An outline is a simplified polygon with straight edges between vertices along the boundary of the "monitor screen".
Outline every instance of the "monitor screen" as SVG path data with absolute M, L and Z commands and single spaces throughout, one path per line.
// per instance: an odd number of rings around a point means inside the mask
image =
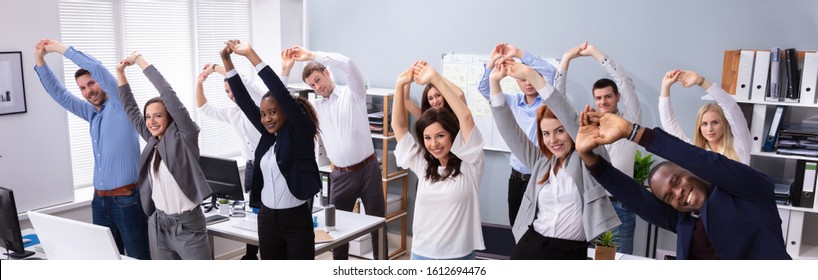
M 3 245 L 9 252 L 7 254 L 13 258 L 21 258 L 29 256 L 35 253 L 29 251 L 25 251 L 21 231 L 14 195 L 12 190 L 0 187 L 0 239 L 2 239 Z
M 233 160 L 204 156 L 200 156 L 200 163 L 201 169 L 213 193 L 212 196 L 219 198 L 223 198 L 240 201 L 244 201 L 244 193 L 239 175 L 237 161 Z

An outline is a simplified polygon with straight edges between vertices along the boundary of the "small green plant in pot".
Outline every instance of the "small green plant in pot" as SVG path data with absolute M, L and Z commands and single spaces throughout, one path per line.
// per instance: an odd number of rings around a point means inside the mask
M 606 231 L 601 234 L 595 241 L 594 239 L 595 247 L 595 260 L 615 260 L 616 248 L 617 244 L 614 240 L 616 236 L 616 233 L 612 231 Z
M 231 207 L 229 199 L 221 198 L 218 200 L 219 206 L 219 213 L 221 214 L 225 214 L 229 215 L 230 213 L 230 207 Z

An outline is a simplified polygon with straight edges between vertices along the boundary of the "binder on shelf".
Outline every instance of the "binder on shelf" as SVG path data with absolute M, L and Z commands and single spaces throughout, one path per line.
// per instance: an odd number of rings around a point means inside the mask
M 780 85 L 780 73 L 781 65 L 780 60 L 781 56 L 781 52 L 780 48 L 774 48 L 771 50 L 770 73 L 770 78 L 769 90 L 765 101 L 777 102 L 781 100 L 779 94 L 781 86 Z
M 799 102 L 800 81 L 801 77 L 800 72 L 798 68 L 798 61 L 799 61 L 797 52 L 794 48 L 790 48 L 785 51 L 785 63 L 787 78 L 787 87 L 786 91 L 785 102 L 792 102 L 796 103 Z
M 815 200 L 816 184 L 816 177 L 818 169 L 818 162 L 802 160 L 798 160 L 796 168 L 796 177 L 794 183 L 796 186 L 795 190 L 799 189 L 797 185 L 800 185 L 801 192 L 791 193 L 794 196 L 801 196 L 797 199 L 798 205 L 793 204 L 793 206 L 809 208 L 813 208 Z
M 727 92 L 734 95 L 735 99 L 740 100 L 749 100 L 755 57 L 755 50 L 726 50 L 724 54 L 724 58 L 722 84 L 722 88 Z
M 805 104 L 816 104 L 816 86 L 818 86 L 818 53 L 813 52 L 809 52 L 805 54 L 803 67 L 800 94 L 801 94 L 800 103 Z
M 769 81 L 770 55 L 770 51 L 762 50 L 756 51 L 755 64 L 753 75 L 751 93 L 751 99 L 754 101 L 765 101 L 767 90 L 767 86 Z
M 786 107 L 782 106 L 777 106 L 774 116 L 771 123 L 763 145 L 762 151 L 767 152 L 772 152 L 774 149 L 776 141 L 778 137 L 778 133 L 782 118 L 783 118 L 784 111 Z

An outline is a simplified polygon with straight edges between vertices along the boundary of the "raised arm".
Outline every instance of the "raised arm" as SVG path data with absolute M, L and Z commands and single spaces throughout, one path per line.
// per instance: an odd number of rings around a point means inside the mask
M 421 118 L 422 113 L 421 108 L 416 105 L 410 98 L 410 90 L 411 82 L 405 85 L 403 89 L 404 95 L 403 93 L 404 99 L 403 97 L 405 107 L 408 112 L 417 119 Z
M 662 126 L 668 133 L 686 142 L 690 143 L 692 142 L 686 135 L 683 130 L 679 125 L 671 104 L 670 95 L 670 89 L 673 84 L 679 80 L 681 72 L 681 70 L 670 70 L 663 76 L 658 106 L 659 106 L 659 113 Z
M 665 229 L 676 232 L 677 211 L 657 198 L 634 180 L 614 167 L 606 160 L 599 156 L 593 151 L 606 142 L 600 134 L 599 124 L 591 121 L 589 115 L 592 110 L 587 104 L 585 109 L 580 116 L 580 126 L 576 142 L 576 149 L 586 167 L 599 183 L 632 211 L 647 221 Z
M 225 75 L 227 78 L 236 103 L 245 115 L 247 118 L 260 133 L 264 134 L 268 133 L 261 122 L 261 117 L 259 109 L 255 102 L 251 100 L 250 96 L 241 78 L 235 69 L 230 54 L 232 54 L 233 50 L 230 45 L 230 41 L 228 41 L 220 52 L 220 56 L 226 72 Z
M 594 45 L 589 44 L 585 41 L 586 47 L 581 51 L 581 55 L 586 56 L 590 56 L 597 60 L 606 72 L 612 77 L 616 84 L 620 94 L 620 102 L 623 106 L 619 109 L 625 118 L 632 121 L 637 122 L 641 122 L 641 109 L 635 87 L 633 81 L 626 71 L 615 61 Z
M 152 137 L 152 135 L 146 126 L 144 114 L 140 111 L 139 106 L 136 102 L 126 76 L 125 72 L 125 68 L 134 64 L 137 57 L 142 55 L 134 52 L 120 61 L 116 68 L 118 79 L 118 94 L 127 115 L 138 134 L 146 141 Z
M 43 41 L 39 41 L 35 46 L 34 54 L 36 65 L 34 68 L 37 73 L 40 80 L 47 93 L 61 106 L 75 115 L 89 122 L 95 111 L 96 113 L 96 108 L 88 102 L 72 94 L 67 90 L 63 84 L 46 64 L 44 57 L 48 52 Z M 116 91 L 111 93 L 116 93 Z
M 143 55 L 138 55 L 135 60 L 136 64 L 142 69 L 144 74 L 153 85 L 155 89 L 159 92 L 168 113 L 172 116 L 177 127 L 192 143 L 198 143 L 198 136 L 200 129 L 196 123 L 192 119 L 188 111 L 171 86 L 158 70 L 152 64 L 148 63 Z
M 413 71 L 413 67 L 411 67 L 399 75 L 396 80 L 395 91 L 395 95 L 393 103 L 391 124 L 397 140 L 400 141 L 408 131 L 408 121 L 406 103 L 411 103 L 408 97 L 408 87 L 414 78 Z
M 507 65 L 501 59 L 495 66 L 490 76 L 491 94 L 490 102 L 493 117 L 496 123 L 502 137 L 507 144 L 512 153 L 527 167 L 531 168 L 544 154 L 540 151 L 538 146 L 533 143 L 518 125 L 500 88 L 499 81 L 506 77 L 508 73 Z
M 366 85 L 360 71 L 354 63 L 347 57 L 338 53 L 324 52 L 313 52 L 299 46 L 296 46 L 292 48 L 295 52 L 294 57 L 296 61 L 309 61 L 313 60 L 323 64 L 335 70 L 339 70 L 343 74 L 348 87 L 352 90 L 354 99 L 358 102 L 365 102 L 366 98 Z
M 415 83 L 424 84 L 431 83 L 440 91 L 444 98 L 458 118 L 460 128 L 464 141 L 468 140 L 475 125 L 471 112 L 465 103 L 455 92 L 441 75 L 432 67 L 428 66 L 425 61 L 418 61 L 413 67 Z
M 228 45 L 234 53 L 244 56 L 256 67 L 259 76 L 272 94 L 279 106 L 280 110 L 284 113 L 287 118 L 287 122 L 293 127 L 295 127 L 297 132 L 306 132 L 302 135 L 310 136 L 307 138 L 312 138 L 315 134 L 316 128 L 313 123 L 292 96 L 284 84 L 271 68 L 265 64 L 254 50 L 250 44 L 242 44 L 237 41 L 229 41 Z M 250 108 L 249 106 L 240 106 L 244 112 L 245 107 Z M 250 100 L 243 100 L 244 104 Z M 258 108 L 256 108 L 255 112 L 258 112 Z M 260 115 L 258 119 L 260 122 Z
M 513 45 L 507 44 L 504 50 L 503 56 L 507 58 L 515 58 L 519 59 L 522 63 L 530 67 L 537 72 L 550 84 L 554 84 L 554 81 L 557 69 L 552 65 L 546 61 L 520 49 Z
M 478 85 L 478 90 L 486 99 L 490 99 L 490 75 L 492 71 L 495 67 L 498 60 L 502 59 L 503 55 L 506 51 L 507 44 L 498 44 L 492 49 L 489 60 L 485 65 L 484 70 Z
M 71 47 L 66 46 L 60 42 L 55 40 L 45 39 L 45 48 L 50 52 L 59 52 L 74 63 L 81 68 L 89 71 L 94 79 L 106 93 L 112 93 L 108 96 L 118 103 L 119 99 L 116 94 L 112 94 L 117 91 L 117 82 L 114 77 L 102 63 L 95 58 Z
M 721 87 L 717 86 L 697 73 L 689 70 L 683 70 L 679 76 L 683 86 L 688 87 L 697 85 L 706 91 L 709 95 L 713 97 L 717 103 L 722 109 L 733 134 L 734 143 L 734 147 L 742 163 L 746 164 L 750 164 L 750 155 L 751 145 L 749 128 L 741 110 L 734 98 L 725 92 Z

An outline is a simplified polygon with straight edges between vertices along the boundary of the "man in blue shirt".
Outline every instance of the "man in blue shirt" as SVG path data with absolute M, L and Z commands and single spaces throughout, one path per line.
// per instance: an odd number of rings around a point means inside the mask
M 71 47 L 67 47 L 57 40 L 44 39 L 36 44 L 34 53 L 36 64 L 35 69 L 44 88 L 57 103 L 73 114 L 89 122 L 94 156 L 94 177 L 93 182 L 95 193 L 92 202 L 92 216 L 94 224 L 109 227 L 115 239 L 120 252 L 137 259 L 151 259 L 148 243 L 147 218 L 143 212 L 138 191 L 135 183 L 137 179 L 137 164 L 140 153 L 138 138 L 117 95 L 117 81 L 98 60 Z M 75 74 L 76 82 L 82 92 L 83 100 L 70 93 L 46 64 L 44 55 L 58 51 L 81 68 Z
M 522 92 L 513 94 L 505 92 L 503 93 L 518 124 L 524 131 L 532 143 L 537 143 L 535 120 L 537 111 L 544 103 L 536 89 L 527 80 L 516 80 L 519 87 Z M 488 100 L 490 96 L 489 76 L 498 59 L 505 58 L 517 58 L 543 76 L 549 84 L 553 84 L 556 71 L 556 68 L 549 63 L 509 44 L 499 44 L 494 47 L 478 86 L 479 92 Z M 518 211 L 532 171 L 511 153 L 510 157 L 511 173 L 508 185 L 508 197 L 509 225 L 513 226 Z

